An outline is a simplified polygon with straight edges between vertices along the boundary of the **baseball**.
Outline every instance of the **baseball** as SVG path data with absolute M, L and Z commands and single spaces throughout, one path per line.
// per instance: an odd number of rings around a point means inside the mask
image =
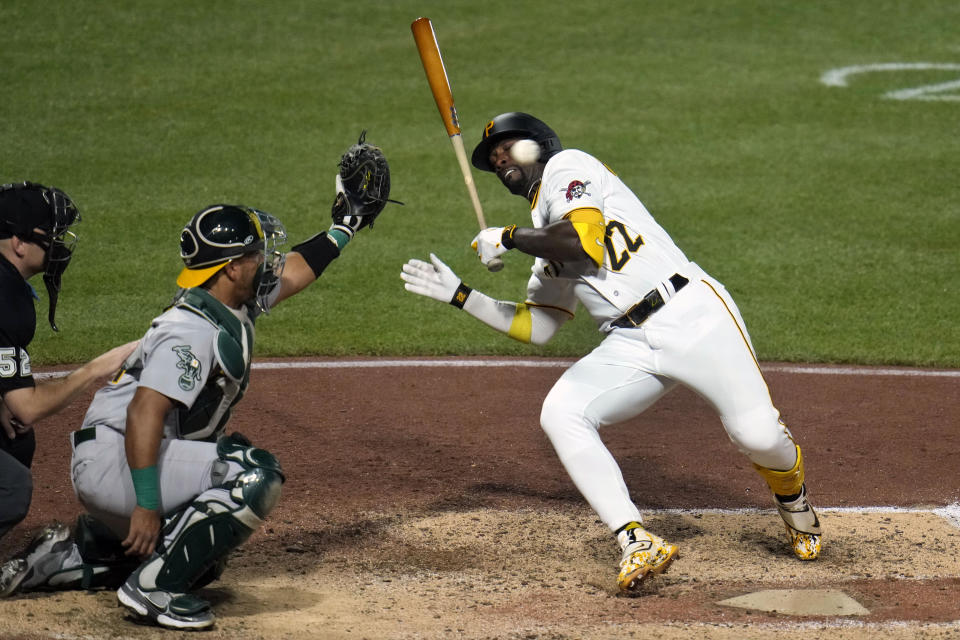
M 521 165 L 528 165 L 534 163 L 539 159 L 541 151 L 539 144 L 530 139 L 522 139 L 516 141 L 510 148 L 510 154 L 517 163 Z

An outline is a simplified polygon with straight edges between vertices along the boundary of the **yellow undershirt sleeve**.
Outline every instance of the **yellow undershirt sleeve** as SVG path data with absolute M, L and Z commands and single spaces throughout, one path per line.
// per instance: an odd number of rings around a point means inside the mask
M 532 315 L 528 306 L 523 303 L 517 303 L 515 313 L 508 332 L 508 336 L 521 342 L 528 343 L 531 341 L 532 329 Z
M 602 266 L 604 259 L 604 242 L 605 228 L 603 216 L 600 210 L 593 208 L 580 208 L 572 211 L 565 216 L 573 225 L 580 238 L 581 244 L 585 252 L 598 266 Z

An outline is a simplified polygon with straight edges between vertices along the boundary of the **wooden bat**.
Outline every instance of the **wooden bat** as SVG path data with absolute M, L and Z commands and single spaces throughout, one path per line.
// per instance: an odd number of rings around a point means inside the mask
M 432 93 L 455 152 L 481 231 L 487 227 L 462 140 L 459 121 L 451 90 L 432 24 L 429 18 L 420 17 L 410 25 Z M 495 257 L 487 266 L 490 271 L 498 271 L 503 268 L 503 261 Z

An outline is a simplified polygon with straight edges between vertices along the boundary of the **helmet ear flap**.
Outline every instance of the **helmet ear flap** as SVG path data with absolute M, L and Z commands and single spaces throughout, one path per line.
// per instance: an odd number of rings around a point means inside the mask
M 180 248 L 181 258 L 185 260 L 190 259 L 196 256 L 199 250 L 199 246 L 192 230 L 188 227 L 182 230 L 180 238 Z

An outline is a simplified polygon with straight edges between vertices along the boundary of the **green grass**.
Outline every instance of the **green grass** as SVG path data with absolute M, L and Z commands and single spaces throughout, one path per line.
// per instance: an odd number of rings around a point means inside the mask
M 227 2 L 7 2 L 0 9 L 1 181 L 29 179 L 62 187 L 82 208 L 81 246 L 64 280 L 56 335 L 48 329 L 44 298 L 32 354 L 37 363 L 77 362 L 141 334 L 174 293 L 179 229 L 197 209 L 219 200 L 258 206 L 282 218 L 295 242 L 328 227 L 336 161 L 362 129 L 387 152 L 393 173 L 393 196 L 407 205 L 388 208 L 372 231 L 361 234 L 315 285 L 259 322 L 258 355 L 428 355 L 469 354 L 580 355 L 600 340 L 584 311 L 545 348 L 520 345 L 448 307 L 404 292 L 398 275 L 403 261 L 435 251 L 470 284 L 497 298 L 522 299 L 531 259 L 510 253 L 500 274 L 486 273 L 468 248 L 476 222 L 413 43 L 408 24 L 422 14 L 433 19 L 470 150 L 486 120 L 504 110 L 528 110 L 555 127 L 565 144 L 596 154 L 623 177 L 688 255 L 725 283 L 740 304 L 761 359 L 960 367 L 960 301 L 956 281 L 960 240 L 960 101 L 893 101 L 881 97 L 889 90 L 956 80 L 960 72 L 882 72 L 852 77 L 848 88 L 826 87 L 818 79 L 826 69 L 879 62 L 960 62 L 956 33 L 960 4 L 936 1 L 767 2 L 740 0 L 684 3 L 608 2 L 593 8 L 574 2 Z M 490 225 L 526 222 L 526 207 L 488 174 L 474 174 Z

